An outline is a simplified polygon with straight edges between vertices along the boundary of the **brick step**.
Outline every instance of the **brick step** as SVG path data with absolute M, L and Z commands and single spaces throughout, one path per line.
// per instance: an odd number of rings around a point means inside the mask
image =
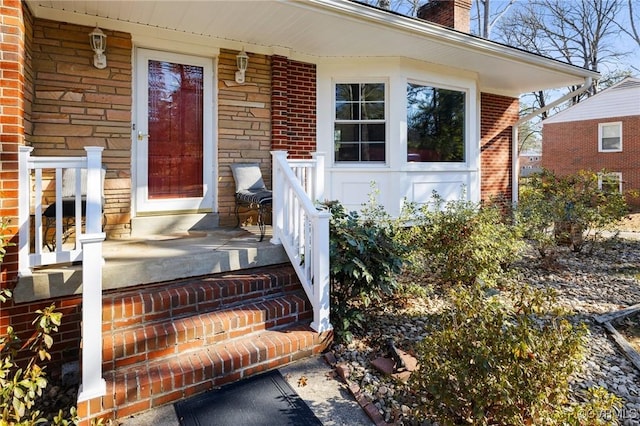
M 277 330 L 262 330 L 245 336 L 216 343 L 208 346 L 181 352 L 168 357 L 143 364 L 129 366 L 106 372 L 104 376 L 107 383 L 107 395 L 102 398 L 101 410 L 91 402 L 90 407 L 84 406 L 92 417 L 99 411 L 111 418 L 122 418 L 190 396 L 262 372 L 280 367 L 293 361 L 319 353 L 326 349 L 331 339 L 331 333 L 320 335 L 304 324 L 297 323 Z
M 310 323 L 313 317 L 312 308 L 303 290 L 299 290 L 286 293 L 273 295 L 263 299 L 243 303 L 232 308 L 200 313 L 192 311 L 190 316 L 183 316 L 170 320 L 157 320 L 132 328 L 103 332 L 103 370 L 106 371 L 140 363 L 145 363 L 170 355 L 214 344 L 255 332 L 294 323 Z
M 257 300 L 284 292 L 300 290 L 300 283 L 291 265 L 275 265 L 277 266 L 175 281 L 153 285 L 147 285 L 131 290 L 114 292 L 103 295 L 103 332 L 120 331 L 167 319 L 174 319 L 192 315 L 196 312 L 207 312 L 241 304 L 248 301 Z

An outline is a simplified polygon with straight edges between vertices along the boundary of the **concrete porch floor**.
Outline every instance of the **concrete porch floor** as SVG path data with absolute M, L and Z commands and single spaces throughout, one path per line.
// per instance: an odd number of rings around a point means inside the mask
M 239 228 L 223 227 L 202 231 L 192 231 L 148 236 L 123 240 L 106 240 L 103 245 L 103 290 L 107 290 L 210 274 L 284 263 L 289 261 L 282 246 L 271 244 L 271 227 L 267 227 L 267 232 L 263 241 L 259 241 L 260 235 L 257 225 Z M 82 293 L 82 265 L 63 264 L 52 267 L 34 269 L 32 276 L 21 277 L 14 291 L 14 300 L 19 303 Z

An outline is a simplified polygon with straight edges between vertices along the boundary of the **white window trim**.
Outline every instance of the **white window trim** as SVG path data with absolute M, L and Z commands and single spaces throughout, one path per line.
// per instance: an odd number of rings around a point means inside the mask
M 598 152 L 608 153 L 611 152 L 622 152 L 623 148 L 623 138 L 622 121 L 616 122 L 598 123 Z M 620 145 L 619 149 L 604 149 L 602 145 L 603 133 L 603 128 L 606 126 L 613 126 L 617 125 L 619 129 L 619 133 Z
M 384 120 L 372 120 L 372 122 L 381 123 L 385 124 L 385 162 L 373 161 L 336 161 L 335 154 L 335 138 L 332 138 L 331 161 L 332 167 L 341 168 L 351 168 L 356 167 L 373 168 L 388 167 L 390 163 L 390 85 L 389 79 L 371 78 L 363 77 L 361 78 L 354 78 L 334 79 L 331 84 L 332 90 L 331 99 L 332 99 L 331 122 L 332 136 L 335 129 L 336 122 L 341 120 L 336 120 L 336 109 L 337 105 L 336 98 L 336 86 L 339 84 L 384 84 L 385 99 L 384 104 L 385 117 Z
M 622 193 L 622 173 L 620 172 L 607 172 L 605 173 L 598 173 L 598 189 L 602 191 L 603 177 L 606 176 L 615 176 L 618 180 L 619 188 L 619 193 Z

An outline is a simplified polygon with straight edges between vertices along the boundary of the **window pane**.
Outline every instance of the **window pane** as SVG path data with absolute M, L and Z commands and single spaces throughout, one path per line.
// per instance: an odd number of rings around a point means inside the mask
M 363 143 L 361 146 L 361 161 L 374 161 L 385 162 L 385 147 L 384 143 Z
M 366 103 L 362 104 L 362 108 L 361 117 L 364 120 L 384 120 L 384 103 L 382 102 Z
M 602 141 L 602 149 L 605 150 L 619 150 L 620 148 L 620 139 L 617 137 L 612 137 L 610 138 L 603 138 Z
M 620 127 L 617 125 L 604 125 L 606 126 L 602 126 L 602 134 L 603 138 L 617 138 L 621 135 L 619 133 Z
M 360 126 L 361 132 L 361 141 L 374 141 L 385 142 L 385 124 L 363 124 Z
M 360 140 L 359 129 L 358 124 L 336 124 L 334 134 L 335 142 L 356 142 Z
M 336 119 L 341 120 L 355 120 L 359 119 L 358 112 L 360 106 L 356 103 L 352 103 L 340 102 L 336 104 Z
M 352 101 L 359 101 L 359 84 L 336 84 L 336 102 Z
M 408 144 L 407 161 L 420 162 L 463 162 L 465 158 L 465 141 L 464 137 L 465 129 L 465 93 L 457 91 L 438 88 L 409 83 L 407 89 L 407 130 Z
M 355 143 L 336 143 L 336 147 L 335 158 L 336 161 L 359 161 L 359 144 Z
M 379 101 L 384 102 L 384 84 L 379 83 L 377 84 L 363 84 L 362 87 L 362 96 L 361 94 L 362 101 L 370 102 L 373 101 Z

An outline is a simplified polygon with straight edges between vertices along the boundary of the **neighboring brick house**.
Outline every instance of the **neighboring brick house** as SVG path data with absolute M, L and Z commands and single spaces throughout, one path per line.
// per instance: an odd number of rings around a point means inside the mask
M 580 170 L 589 170 L 599 173 L 604 170 L 609 174 L 604 180 L 604 184 L 624 192 L 632 190 L 640 191 L 640 168 L 638 164 L 640 157 L 640 79 L 629 77 L 619 83 L 543 121 L 543 167 L 562 175 L 575 173 Z M 637 208 L 640 207 L 640 199 L 631 196 L 628 201 Z M 599 183 L 603 183 L 602 177 Z
M 519 177 L 527 177 L 534 173 L 540 172 L 542 169 L 542 156 L 541 152 L 533 151 L 523 151 L 519 153 Z

